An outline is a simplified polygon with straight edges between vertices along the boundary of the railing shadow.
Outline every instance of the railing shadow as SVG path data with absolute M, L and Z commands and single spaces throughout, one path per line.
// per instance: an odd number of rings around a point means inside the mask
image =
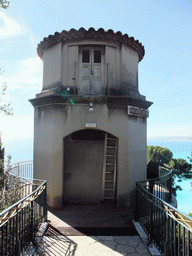
M 128 222 L 126 228 L 124 225 L 119 227 L 115 226 L 108 225 L 107 219 L 102 219 L 104 213 L 108 216 L 108 221 L 110 221 L 110 211 L 104 212 L 100 210 L 98 205 L 84 206 L 82 209 L 84 209 L 84 214 L 85 215 L 81 215 L 81 208 L 78 204 L 78 206 L 72 205 L 69 212 L 69 206 L 64 209 L 57 212 L 52 211 L 51 215 L 48 210 L 49 221 L 51 219 L 51 224 L 57 228 L 67 237 L 73 240 L 77 245 L 76 251 L 77 255 L 120 255 L 127 255 L 129 251 L 138 255 L 149 254 L 147 247 L 142 242 L 133 224 Z M 92 215 L 93 211 L 89 210 L 93 207 L 94 213 L 91 220 L 97 220 L 93 216 L 97 216 L 101 221 L 93 224 L 96 224 L 92 226 L 88 214 Z M 73 225 L 78 223 L 77 219 L 81 216 L 81 217 L 85 216 L 86 218 L 82 224 L 77 226 Z M 112 213 L 111 217 L 118 217 L 118 215 Z M 71 220 L 69 219 L 76 219 L 75 223 Z M 84 223 L 86 223 L 86 226 L 81 225 Z M 104 210 L 108 208 L 103 207 Z M 105 224 L 104 226 L 103 220 L 104 220 Z
M 77 244 L 72 240 L 62 234 L 52 226 L 49 226 L 47 231 L 43 237 L 42 238 L 40 242 L 37 246 L 36 253 L 35 251 L 34 255 L 56 255 L 61 256 L 65 255 L 67 256 L 71 256 L 75 255 L 76 247 L 77 249 Z

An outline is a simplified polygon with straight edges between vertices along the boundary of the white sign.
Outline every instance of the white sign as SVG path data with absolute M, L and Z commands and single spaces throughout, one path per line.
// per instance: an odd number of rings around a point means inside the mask
M 96 128 L 96 123 L 86 123 L 85 126 L 87 128 Z
M 149 110 L 133 106 L 128 106 L 128 115 L 138 116 L 143 117 L 149 117 Z

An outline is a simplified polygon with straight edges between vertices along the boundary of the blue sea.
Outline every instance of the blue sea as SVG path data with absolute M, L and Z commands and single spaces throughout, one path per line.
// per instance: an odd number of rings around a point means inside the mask
M 11 162 L 12 164 L 25 161 L 32 160 L 33 160 L 33 138 L 24 138 L 22 139 L 15 139 L 2 141 L 2 146 L 5 150 L 5 160 L 6 160 L 8 155 L 11 155 Z
M 3 147 L 5 147 L 5 154 L 6 156 L 10 154 L 12 157 L 11 163 L 15 163 L 24 161 L 33 160 L 33 141 L 32 137 L 27 139 L 21 139 L 4 141 L 3 143 Z M 192 142 L 182 141 L 176 141 L 156 140 L 148 140 L 147 143 L 148 145 L 159 146 L 165 147 L 171 150 L 173 154 L 173 158 L 182 158 L 188 161 L 188 157 L 191 155 L 192 149 Z M 181 191 L 177 191 L 177 195 L 178 207 L 179 210 L 185 213 L 192 212 L 192 186 L 191 184 L 192 180 L 185 180 L 179 183 L 179 185 L 184 189 Z

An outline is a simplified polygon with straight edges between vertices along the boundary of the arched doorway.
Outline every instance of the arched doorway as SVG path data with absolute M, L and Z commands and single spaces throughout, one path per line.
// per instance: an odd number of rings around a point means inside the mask
M 64 138 L 64 165 L 63 200 L 64 202 L 79 203 L 100 203 L 101 201 L 108 200 L 113 201 L 115 200 L 116 180 L 116 171 L 117 139 L 113 136 L 103 131 L 92 129 L 84 129 L 71 134 Z

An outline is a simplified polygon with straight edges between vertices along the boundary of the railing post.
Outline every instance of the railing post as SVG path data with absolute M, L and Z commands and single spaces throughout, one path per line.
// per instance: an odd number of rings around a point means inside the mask
M 20 176 L 20 164 L 18 162 L 18 176 Z
M 168 195 L 168 202 L 170 202 L 172 198 L 172 174 L 169 179 L 167 181 Z
M 16 231 L 15 229 L 16 235 L 16 255 L 19 256 L 20 254 L 20 243 L 18 235 L 19 235 L 18 219 L 18 210 L 17 208 L 16 221 Z
M 139 221 L 139 214 L 138 199 L 138 185 L 136 182 L 136 204 L 134 214 L 134 219 L 135 221 Z
M 1 226 L 0 229 L 1 235 L 0 248 L 0 252 L 2 256 L 3 254 L 3 250 L 4 246 L 3 248 L 4 234 L 4 226 Z
M 34 221 L 33 217 L 34 213 L 33 208 L 33 201 L 31 201 L 31 240 L 33 244 L 34 242 Z
M 153 230 L 154 232 L 153 223 L 153 213 L 154 215 L 153 210 L 153 204 L 154 203 L 150 202 L 150 212 L 149 210 L 150 214 L 150 225 L 149 229 L 150 239 L 149 243 L 151 243 L 154 239 L 154 235 L 152 234 L 154 234 Z
M 172 200 L 172 175 L 171 173 L 170 182 L 170 189 L 169 202 L 173 201 Z
M 170 240 L 169 235 L 169 217 L 170 216 L 166 215 L 166 224 L 165 222 L 166 228 L 166 234 L 165 249 L 165 255 L 168 255 L 169 251 L 169 238 Z
M 44 192 L 43 197 L 43 216 L 47 221 L 47 183 L 45 183 L 45 188 L 43 194 Z

